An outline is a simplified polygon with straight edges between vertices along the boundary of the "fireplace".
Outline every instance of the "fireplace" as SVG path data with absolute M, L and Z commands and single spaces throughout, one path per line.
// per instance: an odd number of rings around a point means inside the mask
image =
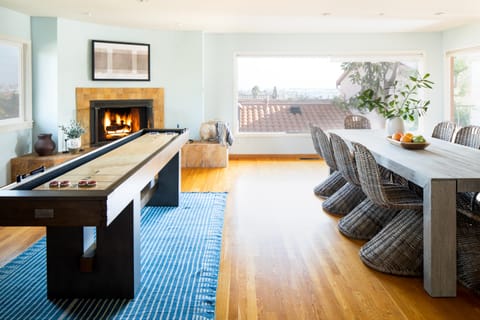
M 153 122 L 149 125 L 153 128 L 164 128 L 164 89 L 162 88 L 129 87 L 103 88 L 96 87 L 90 88 L 80 87 L 75 89 L 76 99 L 76 120 L 86 127 L 86 132 L 82 136 L 82 146 L 87 146 L 97 139 L 91 138 L 91 132 L 94 131 L 91 122 L 91 102 L 94 101 L 125 100 L 153 100 Z
M 149 99 L 135 100 L 129 99 L 127 100 L 94 100 L 90 101 L 90 145 L 96 145 L 103 144 L 126 136 L 143 128 L 153 128 L 153 100 Z

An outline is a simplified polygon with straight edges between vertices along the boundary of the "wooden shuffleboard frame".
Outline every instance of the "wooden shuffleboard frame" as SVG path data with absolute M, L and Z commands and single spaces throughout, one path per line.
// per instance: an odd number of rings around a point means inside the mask
M 0 204 L 2 208 L 0 215 L 0 225 L 7 226 L 108 226 L 125 206 L 133 199 L 133 194 L 147 186 L 178 152 L 188 140 L 188 130 L 182 129 L 144 129 L 133 134 L 104 146 L 84 155 L 25 180 L 20 183 L 14 183 L 0 189 Z M 142 162 L 137 164 L 134 168 L 104 190 L 91 189 L 77 190 L 33 190 L 37 187 L 123 145 L 136 139 L 145 133 L 176 134 L 178 135 Z M 161 204 L 158 196 L 149 192 L 150 196 L 154 196 L 156 203 Z M 165 205 L 175 205 L 167 200 L 165 198 Z
M 188 129 L 144 129 L 124 138 L 99 148 L 87 154 L 18 183 L 9 185 L 0 189 L 0 226 L 46 226 L 47 234 L 47 297 L 51 299 L 62 298 L 133 298 L 139 286 L 140 280 L 140 214 L 142 206 L 146 204 L 160 206 L 178 206 L 180 199 L 181 148 L 188 140 Z M 141 160 L 127 166 L 126 171 L 101 188 L 83 189 L 79 188 L 65 189 L 45 188 L 49 181 L 68 174 L 75 170 L 92 164 L 96 160 L 118 150 L 146 134 L 172 135 L 172 139 L 160 139 Z M 152 137 L 146 141 L 156 140 Z

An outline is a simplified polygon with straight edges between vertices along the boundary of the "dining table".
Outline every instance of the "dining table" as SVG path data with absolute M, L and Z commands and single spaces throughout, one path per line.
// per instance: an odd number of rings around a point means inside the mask
M 407 149 L 408 145 L 389 140 L 384 130 L 376 129 L 340 129 L 330 131 L 340 136 L 348 142 L 354 142 L 362 144 L 372 152 L 378 164 L 414 183 L 423 189 L 423 281 L 424 289 L 433 297 L 456 297 L 456 270 L 457 266 L 456 255 L 456 195 L 460 192 L 480 192 L 480 150 L 464 146 L 447 141 L 425 136 L 427 143 L 425 149 Z

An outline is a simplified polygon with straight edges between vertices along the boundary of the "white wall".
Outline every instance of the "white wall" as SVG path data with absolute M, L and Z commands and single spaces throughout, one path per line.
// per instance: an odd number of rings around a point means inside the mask
M 0 133 L 0 186 L 9 183 L 10 179 L 10 159 L 22 155 L 31 151 L 32 141 L 30 128 L 25 130 L 16 130 Z M 30 41 L 30 17 L 26 15 L 4 8 L 0 7 L 0 36 L 25 41 Z
M 424 120 L 425 132 L 429 134 L 435 123 L 443 119 L 443 110 L 442 39 L 442 33 L 414 33 L 400 34 L 328 34 L 306 35 L 234 34 L 205 34 L 205 119 L 211 119 L 215 118 L 234 123 L 234 55 L 239 53 L 306 54 L 326 55 L 330 54 L 369 53 L 408 51 L 420 51 L 425 53 L 425 71 L 432 74 L 431 80 L 435 82 L 434 90 L 429 95 L 431 106 Z M 314 153 L 310 135 L 246 136 L 237 134 L 235 143 L 231 150 L 231 154 L 275 154 L 280 153 L 295 154 Z

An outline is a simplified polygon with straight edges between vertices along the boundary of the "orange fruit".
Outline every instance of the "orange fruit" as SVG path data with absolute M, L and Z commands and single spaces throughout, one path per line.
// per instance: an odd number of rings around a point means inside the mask
M 401 137 L 402 139 L 403 133 L 399 132 L 396 132 L 398 133 L 394 133 L 392 136 L 392 139 L 398 141 L 400 141 Z
M 400 141 L 403 142 L 412 142 L 413 138 L 413 135 L 409 135 L 405 134 L 405 135 L 401 137 Z
M 406 135 L 404 136 L 408 136 L 412 138 L 413 138 L 414 135 L 412 133 L 408 132 L 404 134 Z

